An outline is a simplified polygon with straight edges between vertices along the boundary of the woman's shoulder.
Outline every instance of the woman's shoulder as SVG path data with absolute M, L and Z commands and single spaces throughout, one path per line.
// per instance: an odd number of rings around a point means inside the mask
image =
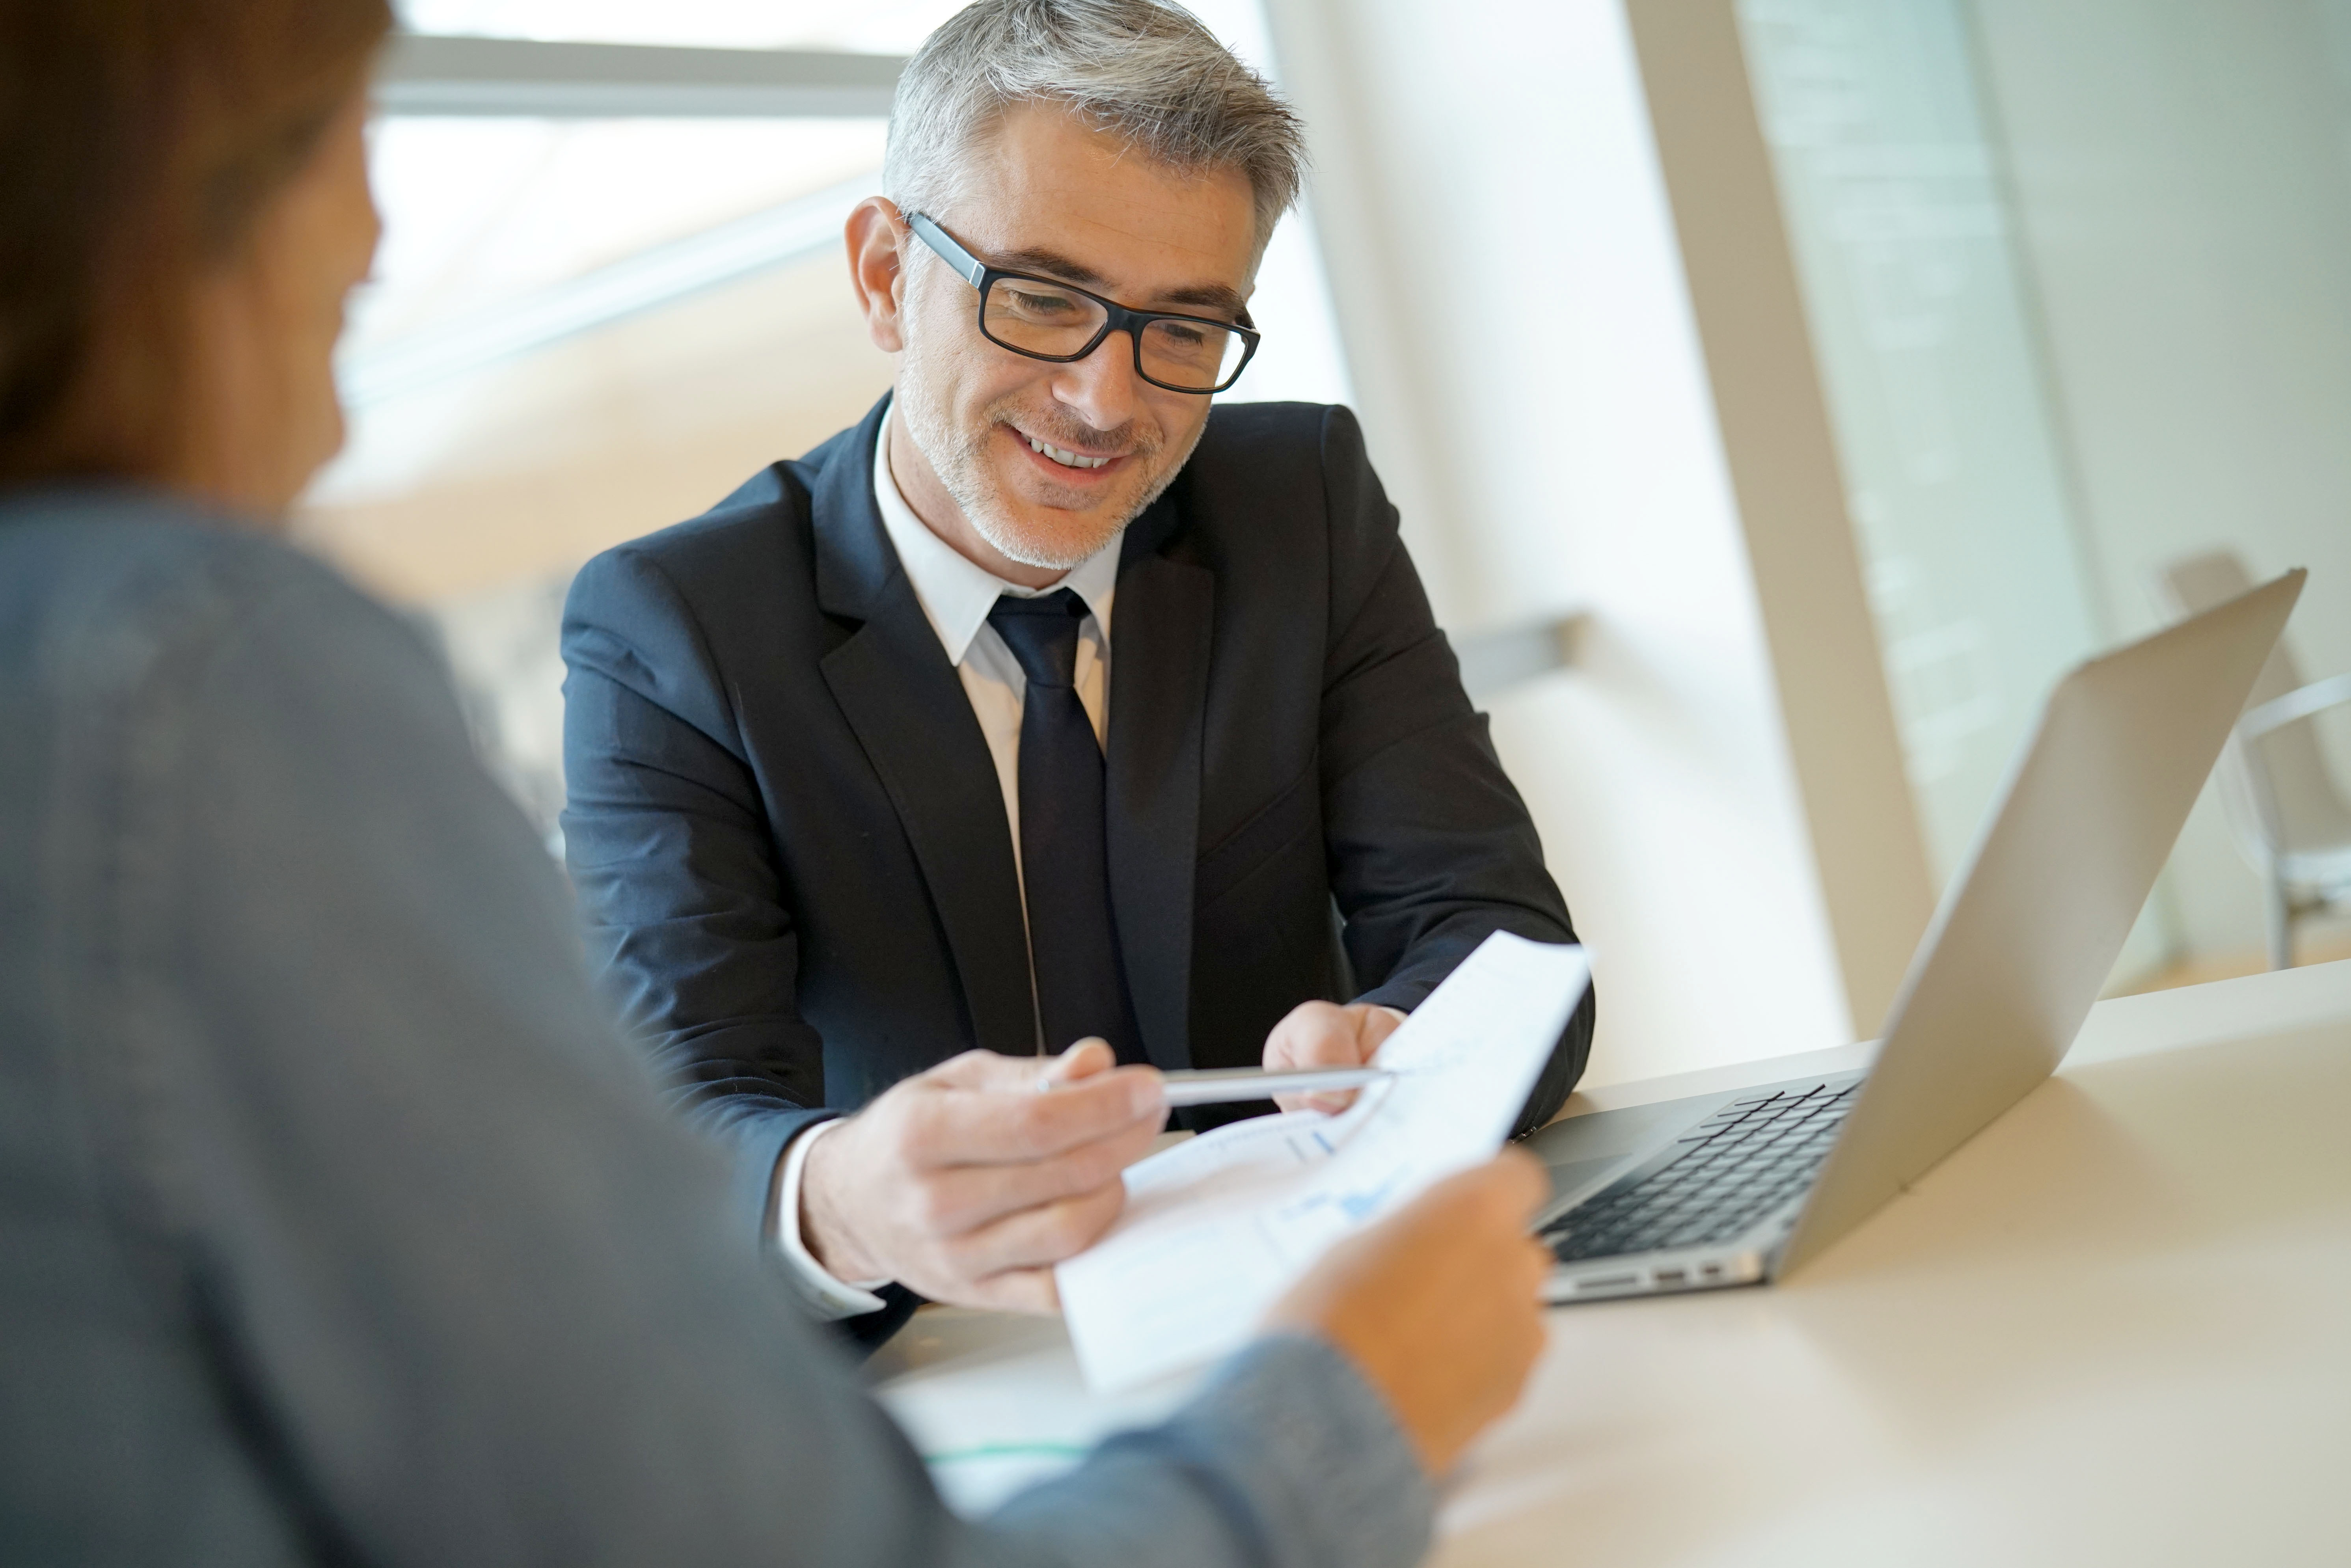
M 71 612 L 123 601 L 157 609 L 150 601 L 204 594 L 264 598 L 290 591 L 381 611 L 336 571 L 246 521 L 162 492 L 130 486 L 91 484 L 0 493 L 0 581 L 10 583 L 20 610 Z
M 12 660 L 34 651 L 25 643 L 36 638 L 52 660 L 92 643 L 131 643 L 152 657 L 186 657 L 205 642 L 250 632 L 260 619 L 294 611 L 295 620 L 405 633 L 405 622 L 321 561 L 241 520 L 167 494 L 133 486 L 89 485 L 23 491 L 0 496 L 0 623 L 14 629 Z
M 397 699 L 436 728 L 454 719 L 455 707 L 442 662 L 411 623 L 351 584 L 331 567 L 248 525 L 166 495 L 128 487 L 89 486 L 0 497 L 0 683 L 36 710 L 132 714 L 169 710 L 183 721 L 214 708 L 269 707 L 296 698 L 302 708 L 330 715 L 345 706 L 335 694 Z

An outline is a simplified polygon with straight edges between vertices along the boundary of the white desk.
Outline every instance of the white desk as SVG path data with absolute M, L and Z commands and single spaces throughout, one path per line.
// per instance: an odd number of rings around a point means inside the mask
M 1479 1445 L 1448 1500 L 1434 1562 L 1448 1568 L 1519 1563 L 1684 1564 L 2351 1563 L 2351 962 L 2103 1003 L 2057 1076 L 1807 1270 L 1777 1287 L 1564 1308 L 1550 1314 L 1551 1344 L 1519 1411 Z M 1107 1427 L 1156 1414 L 1178 1391 L 1109 1405 L 1084 1394 L 1057 1323 L 932 1311 L 881 1354 L 885 1398 L 929 1454 L 949 1489 L 975 1500 L 1066 1458 Z M 1819 1056 L 1602 1091 L 1577 1106 L 1599 1110 L 1805 1071 Z

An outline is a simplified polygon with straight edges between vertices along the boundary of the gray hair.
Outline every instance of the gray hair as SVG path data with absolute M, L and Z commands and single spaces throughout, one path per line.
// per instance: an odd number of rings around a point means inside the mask
M 1247 174 L 1254 192 L 1259 250 L 1299 194 L 1306 161 L 1302 122 L 1261 77 L 1238 61 L 1191 13 L 1164 0 L 977 0 L 933 32 L 898 79 L 883 173 L 885 193 L 904 211 L 935 211 L 955 192 L 964 162 L 1011 107 L 1030 101 L 1059 104 L 1154 161 L 1183 171 L 1237 170 Z

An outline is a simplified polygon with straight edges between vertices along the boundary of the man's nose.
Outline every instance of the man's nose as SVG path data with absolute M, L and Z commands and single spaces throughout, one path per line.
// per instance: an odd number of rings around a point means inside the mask
M 1052 390 L 1056 399 L 1097 430 L 1114 430 L 1127 423 L 1139 412 L 1142 384 L 1135 370 L 1135 349 L 1132 335 L 1123 329 L 1112 332 L 1087 358 L 1064 366 L 1053 379 Z

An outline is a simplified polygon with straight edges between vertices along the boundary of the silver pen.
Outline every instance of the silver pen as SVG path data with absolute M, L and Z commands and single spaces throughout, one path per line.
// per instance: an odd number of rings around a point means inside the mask
M 1385 1070 L 1371 1066 L 1279 1070 L 1250 1068 L 1168 1071 L 1163 1073 L 1166 1104 L 1176 1107 L 1264 1099 L 1278 1094 L 1332 1092 L 1358 1089 L 1394 1075 Z

